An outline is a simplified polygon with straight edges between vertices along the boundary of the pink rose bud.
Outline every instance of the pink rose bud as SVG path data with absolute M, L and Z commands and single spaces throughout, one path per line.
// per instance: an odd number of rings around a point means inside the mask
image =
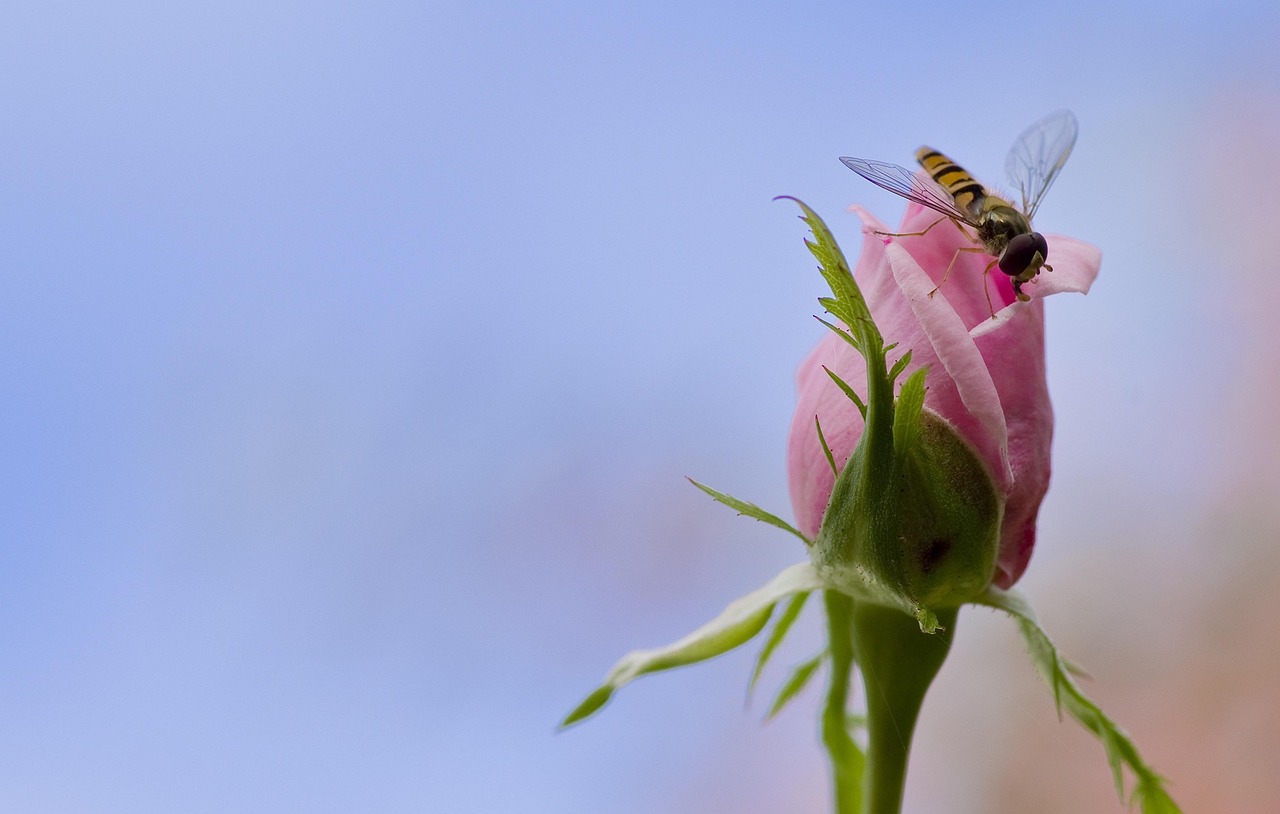
M 903 382 L 916 370 L 927 369 L 924 402 L 913 452 L 891 471 L 866 460 L 874 448 L 864 443 L 864 420 L 855 404 L 828 375 L 829 370 L 867 400 L 867 366 L 860 352 L 834 333 L 824 337 L 798 372 L 798 404 L 789 436 L 788 470 L 793 506 L 800 530 L 815 542 L 813 559 L 826 576 L 840 583 L 842 570 L 856 571 L 863 584 L 890 579 L 915 607 L 949 607 L 971 599 L 993 582 L 1002 589 L 1013 585 L 1025 570 L 1034 545 L 1038 509 L 1048 487 L 1053 419 L 1045 375 L 1043 296 L 1064 291 L 1086 292 L 1099 271 L 1100 251 L 1067 237 L 1047 236 L 1049 265 L 1021 288 L 1031 301 L 1019 302 L 1010 279 L 996 268 L 983 276 L 990 258 L 981 252 L 956 252 L 975 243 L 949 223 L 940 223 L 920 237 L 885 237 L 888 228 L 856 206 L 864 225 L 864 245 L 854 275 L 885 343 L 898 345 L 887 354 L 890 366 L 909 350 L 913 356 L 897 380 Z M 898 232 L 919 232 L 939 220 L 937 212 L 912 204 Z M 867 525 L 892 514 L 893 545 L 865 543 L 877 534 Z M 841 475 L 839 487 L 815 427 L 815 416 Z

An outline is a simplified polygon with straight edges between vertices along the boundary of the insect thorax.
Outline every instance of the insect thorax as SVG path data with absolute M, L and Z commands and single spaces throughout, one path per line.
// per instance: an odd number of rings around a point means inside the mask
M 994 196 L 988 196 L 979 202 L 980 210 L 976 215 L 978 223 L 978 237 L 992 254 L 999 255 L 1005 248 L 1011 239 L 1021 234 L 1026 234 L 1032 231 L 1027 217 L 1001 199 Z

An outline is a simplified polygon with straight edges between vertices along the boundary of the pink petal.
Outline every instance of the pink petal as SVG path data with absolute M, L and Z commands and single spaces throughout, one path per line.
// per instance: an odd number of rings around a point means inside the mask
M 899 232 L 918 232 L 929 228 L 926 235 L 895 238 L 919 266 L 924 269 L 968 329 L 972 328 L 991 317 L 993 313 L 1015 299 L 1008 276 L 989 268 L 994 259 L 983 251 L 971 232 L 962 229 L 933 210 L 913 204 L 908 208 Z
M 787 448 L 789 485 L 793 509 L 799 530 L 811 539 L 817 535 L 834 485 L 834 475 L 818 440 L 815 425 L 815 415 L 821 422 L 824 435 L 838 466 L 842 469 L 863 431 L 864 424 L 859 411 L 823 370 L 824 364 L 865 397 L 865 365 L 860 354 L 834 334 L 827 333 L 801 365 L 797 375 L 798 402 L 790 430 Z
M 893 231 L 860 205 L 853 205 L 848 209 L 862 221 L 864 238 L 862 251 L 853 270 L 854 276 L 873 315 L 880 309 L 883 303 L 897 295 L 897 289 L 883 248 L 891 241 L 883 234 Z
M 1049 258 L 1053 271 L 1042 270 L 1034 280 L 1024 285 L 1022 289 L 1035 298 L 1041 298 L 1058 293 L 1087 293 L 1099 272 L 1102 254 L 1096 247 L 1073 238 L 1055 235 L 1045 235 L 1049 245 Z
M 1050 474 L 1050 446 L 1053 428 L 1053 416 L 1045 373 L 1044 328 L 1044 303 L 1038 299 L 1010 310 L 1002 328 L 974 338 L 974 343 L 986 361 L 999 395 L 1009 431 L 1009 463 L 1013 474 L 1012 487 L 1007 494 L 996 582 L 999 587 L 1010 587 L 1024 571 L 1034 544 L 1038 509 L 1048 487 Z
M 977 427 L 965 435 L 981 454 L 995 449 L 996 457 L 987 456 L 987 464 L 1004 491 L 1011 485 L 1012 475 L 1007 459 L 1008 432 L 998 393 L 987 365 L 960 317 L 940 290 L 930 297 L 935 287 L 931 278 L 900 245 L 890 244 L 885 250 L 895 279 L 942 367 L 954 383 L 961 402 L 969 415 L 976 419 Z M 943 414 L 964 432 L 967 421 L 957 421 L 958 416 Z M 937 372 L 932 372 L 926 384 L 935 384 Z

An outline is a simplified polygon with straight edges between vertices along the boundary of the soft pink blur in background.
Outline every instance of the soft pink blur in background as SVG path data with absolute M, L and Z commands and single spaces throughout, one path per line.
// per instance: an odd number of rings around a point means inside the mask
M 1214 124 L 1189 132 L 1205 159 L 1186 168 L 1187 201 L 1233 201 L 1229 206 L 1188 206 L 1188 229 L 1203 229 L 1213 236 L 1214 251 L 1204 264 L 1203 312 L 1185 328 L 1192 337 L 1224 332 L 1232 337 L 1228 352 L 1215 361 L 1221 383 L 1200 382 L 1189 364 L 1185 383 L 1189 395 L 1210 385 L 1211 414 L 1184 430 L 1209 438 L 1212 447 L 1188 501 L 1159 511 L 1148 525 L 1138 513 L 1097 541 L 1120 555 L 1102 559 L 1096 551 L 1068 557 L 1037 586 L 1048 624 L 1059 631 L 1064 646 L 1092 671 L 1088 687 L 1137 738 L 1156 767 L 1172 780 L 1175 797 L 1187 812 L 1269 812 L 1280 810 L 1280 642 L 1275 621 L 1280 611 L 1280 503 L 1280 432 L 1275 421 L 1275 405 L 1280 397 L 1280 325 L 1273 308 L 1280 300 L 1280 268 L 1273 243 L 1280 207 L 1276 195 L 1242 193 L 1280 188 L 1280 164 L 1263 158 L 1280 146 L 1280 98 L 1262 87 L 1227 84 L 1196 120 Z M 1004 723 L 1010 740 L 989 789 L 993 811 L 1099 812 L 1118 808 L 1098 765 L 1097 749 L 1070 726 L 1057 726 L 1047 707 L 1031 702 L 1040 689 L 1019 684 L 1009 698 L 1021 709 Z M 1168 456 L 1177 457 L 1177 434 L 1170 433 Z

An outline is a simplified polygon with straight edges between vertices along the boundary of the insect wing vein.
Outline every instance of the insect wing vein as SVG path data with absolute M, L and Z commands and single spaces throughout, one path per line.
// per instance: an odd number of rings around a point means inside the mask
M 1009 152 L 1006 162 L 1006 171 L 1013 184 L 1020 190 L 1023 213 L 1031 219 L 1047 191 L 1058 175 L 1071 153 L 1078 134 L 1078 125 L 1075 117 L 1070 111 L 1060 110 L 1031 125 L 1020 135 Z
M 930 208 L 958 221 L 976 227 L 976 223 L 956 206 L 950 195 L 932 181 L 899 165 L 883 162 L 847 157 L 840 157 L 841 162 L 869 181 L 893 193 Z

